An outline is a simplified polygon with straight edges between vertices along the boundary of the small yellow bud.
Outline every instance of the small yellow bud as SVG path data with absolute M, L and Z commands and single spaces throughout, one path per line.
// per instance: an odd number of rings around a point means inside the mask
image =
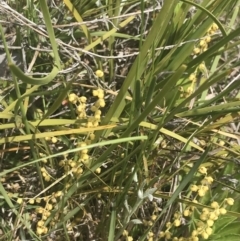
M 205 39 L 205 40 L 208 44 L 211 40 L 211 37 L 210 36 L 206 36 Z
M 89 137 L 90 137 L 90 140 L 94 140 L 95 138 L 95 134 L 91 133 Z
M 219 210 L 221 215 L 222 214 L 223 215 L 227 213 L 226 209 L 225 208 L 220 208 Z
M 84 106 L 80 104 L 80 105 L 77 106 L 77 110 L 79 114 L 80 113 L 84 110 L 86 109 L 82 107 Z
M 77 95 L 73 93 L 72 93 L 70 94 L 69 94 L 68 98 L 69 102 L 73 103 L 76 102 L 77 98 Z
M 197 185 L 191 185 L 190 190 L 194 192 L 197 192 L 198 190 L 199 189 Z
M 200 167 L 199 167 L 198 171 L 202 174 L 207 174 L 207 171 L 206 167 L 202 166 Z
M 203 239 L 208 239 L 209 237 L 209 236 L 206 232 L 202 232 L 201 235 Z
M 159 234 L 159 238 L 161 238 L 165 236 L 165 232 L 161 231 Z
M 218 25 L 215 23 L 213 23 L 211 27 L 213 31 L 215 31 L 219 29 Z
M 198 231 L 197 230 L 193 230 L 191 234 L 192 237 L 194 237 L 198 235 Z
M 104 99 L 99 99 L 99 103 L 100 107 L 104 107 L 105 106 L 105 102 Z
M 199 49 L 201 48 L 194 48 L 193 51 L 194 54 L 199 54 L 201 50 Z
M 23 203 L 23 199 L 22 198 L 18 198 L 17 201 L 18 204 L 22 204 Z
M 52 143 L 55 143 L 53 144 L 57 143 L 58 139 L 56 137 L 52 137 L 51 139 Z
M 232 206 L 234 203 L 234 199 L 232 198 L 227 198 L 224 200 L 228 203 L 227 204 Z
M 216 209 L 220 207 L 219 206 L 218 202 L 215 201 L 211 203 L 211 207 Z
M 99 70 L 98 69 L 95 73 L 97 77 L 103 77 L 104 74 L 103 71 Z
M 203 63 L 199 65 L 198 68 L 200 71 L 204 73 L 206 71 L 206 67 L 204 63 Z
M 201 198 L 202 197 L 204 196 L 206 192 L 205 192 L 202 188 L 198 190 L 198 194 Z
M 207 221 L 207 225 L 210 227 L 212 227 L 214 223 L 215 222 L 211 219 L 208 219 Z
M 95 106 L 92 106 L 91 109 L 92 112 L 95 112 L 99 109 Z
M 37 227 L 37 234 L 39 235 L 43 234 L 43 230 L 44 231 L 42 227 Z
M 175 227 L 179 227 L 181 225 L 181 221 L 178 219 L 176 219 L 176 221 L 175 219 L 173 223 Z
M 44 222 L 45 221 L 42 220 L 38 221 L 37 226 L 42 227 L 40 226 L 44 226 Z
M 166 225 L 167 228 L 169 228 L 173 225 L 172 224 L 171 222 L 167 222 Z
M 201 40 L 199 44 L 199 46 L 204 47 L 206 44 L 207 43 L 203 40 Z
M 209 227 L 208 226 L 205 230 L 208 235 L 211 235 L 212 233 L 212 228 Z
M 35 200 L 34 202 L 34 199 L 29 199 L 29 203 L 32 204 L 34 204 Z
M 61 191 L 57 191 L 54 195 L 55 197 L 59 197 L 63 195 L 63 192 Z
M 93 96 L 98 96 L 98 90 L 93 90 L 92 92 Z
M 44 177 L 45 181 L 48 182 L 51 180 L 50 175 L 49 177 L 48 175 Z
M 187 217 L 190 215 L 190 211 L 187 209 L 185 209 L 183 213 L 184 216 Z
M 151 217 L 151 218 L 154 222 L 157 218 L 157 215 L 154 215 L 154 213 Z
M 187 78 L 191 81 L 196 81 L 196 75 L 194 74 L 190 74 L 189 78 Z
M 82 96 L 78 99 L 81 101 L 79 102 L 86 103 L 87 99 L 85 96 Z
M 101 168 L 98 168 L 94 171 L 98 174 L 102 173 L 101 172 Z
M 104 97 L 104 93 L 99 93 L 98 96 L 99 99 L 103 99 Z

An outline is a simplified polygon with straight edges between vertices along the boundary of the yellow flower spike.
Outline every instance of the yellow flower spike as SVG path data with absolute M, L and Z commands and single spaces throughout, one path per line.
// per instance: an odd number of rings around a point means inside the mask
M 101 77 L 100 78 L 104 76 L 104 75 L 103 71 L 99 70 L 98 69 L 95 73 L 97 77 Z

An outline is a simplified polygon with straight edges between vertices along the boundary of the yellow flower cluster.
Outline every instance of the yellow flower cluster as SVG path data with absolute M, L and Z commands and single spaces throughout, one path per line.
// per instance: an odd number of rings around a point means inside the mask
M 178 241 L 198 241 L 201 239 L 207 240 L 213 232 L 213 228 L 214 222 L 218 219 L 220 215 L 223 215 L 227 213 L 226 208 L 229 205 L 233 205 L 235 200 L 231 198 L 227 198 L 220 204 L 214 200 L 211 204 L 209 208 L 204 208 L 200 211 L 192 205 L 188 205 L 182 213 L 176 212 L 173 217 L 173 221 L 166 224 L 166 230 L 159 233 L 159 238 L 165 238 L 165 240 Z M 197 203 L 199 202 L 195 199 L 198 197 L 202 197 L 206 194 L 209 189 L 209 186 L 213 183 L 213 179 L 209 174 L 208 176 L 207 168 L 201 165 L 198 170 L 199 173 L 204 176 L 199 185 L 194 185 L 196 184 L 190 186 L 190 190 L 193 192 L 197 192 L 197 196 L 195 198 L 192 202 Z M 190 237 L 172 237 L 174 232 L 170 230 L 174 227 L 181 227 L 181 221 L 183 217 L 189 217 L 194 213 L 193 220 L 195 224 L 196 228 L 192 232 Z M 198 219 L 194 218 L 197 214 L 193 211 L 196 210 L 199 217 Z
M 193 55 L 196 56 L 204 52 L 208 49 L 208 46 L 212 39 L 211 40 L 211 35 L 213 35 L 218 29 L 218 27 L 214 22 L 209 29 L 207 31 L 206 35 L 199 41 L 197 45 L 193 50 Z M 197 80 L 197 77 L 196 77 L 199 71 L 203 73 L 206 73 L 206 67 L 204 62 L 203 62 L 196 68 L 195 72 L 190 74 L 188 78 L 191 83 L 191 84 L 185 91 L 182 87 L 180 90 L 181 94 L 181 97 L 185 97 L 185 98 L 189 96 L 193 93 L 195 84 Z
M 51 177 L 45 168 L 46 167 L 42 167 L 41 169 L 42 175 L 45 181 L 48 182 L 51 180 Z
M 208 44 L 211 42 L 212 38 L 211 40 L 211 35 L 215 34 L 219 28 L 218 28 L 217 24 L 213 23 L 207 31 L 207 34 L 199 41 L 197 46 L 193 49 L 193 53 L 196 55 L 201 54 L 199 53 L 205 52 L 208 48 Z
M 48 227 L 46 227 L 45 222 L 50 216 L 51 215 L 51 211 L 54 209 L 54 205 L 56 205 L 57 199 L 63 195 L 63 192 L 61 191 L 57 191 L 59 192 L 54 193 L 50 196 L 42 198 L 38 198 L 35 200 L 38 204 L 39 203 L 43 200 L 46 202 L 45 207 L 38 207 L 36 210 L 37 213 L 41 215 L 41 219 L 37 222 L 36 233 L 41 236 L 42 235 L 47 234 L 48 230 Z M 58 218 L 57 215 L 54 218 L 56 222 Z M 34 202 L 33 198 L 28 201 L 31 202 L 29 201 Z M 53 223 L 51 223 L 51 226 L 53 226 Z

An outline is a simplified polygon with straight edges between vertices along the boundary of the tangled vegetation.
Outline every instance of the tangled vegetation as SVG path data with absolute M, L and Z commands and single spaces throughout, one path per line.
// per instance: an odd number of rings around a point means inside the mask
M 139 0 L 113 0 L 91 1 L 87 0 L 15 1 L 6 0 L 0 3 L 0 146 L 0 240 L 13 241 L 47 240 L 107 241 L 204 241 L 240 241 L 239 170 L 240 142 L 239 127 L 240 104 L 239 81 L 239 56 L 240 37 L 239 16 L 240 0 Z

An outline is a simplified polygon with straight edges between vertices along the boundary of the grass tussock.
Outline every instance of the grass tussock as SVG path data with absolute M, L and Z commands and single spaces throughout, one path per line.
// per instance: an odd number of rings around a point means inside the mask
M 206 0 L 198 1 L 189 0 L 155 1 L 140 0 L 79 1 L 73 0 L 40 1 L 7 1 L 0 4 L 0 31 L 1 35 L 0 64 L 0 240 L 42 240 L 51 241 L 64 240 L 141 241 L 145 240 L 196 241 L 210 240 L 215 241 L 240 240 L 239 174 L 239 119 L 240 107 L 239 80 L 239 1 Z

